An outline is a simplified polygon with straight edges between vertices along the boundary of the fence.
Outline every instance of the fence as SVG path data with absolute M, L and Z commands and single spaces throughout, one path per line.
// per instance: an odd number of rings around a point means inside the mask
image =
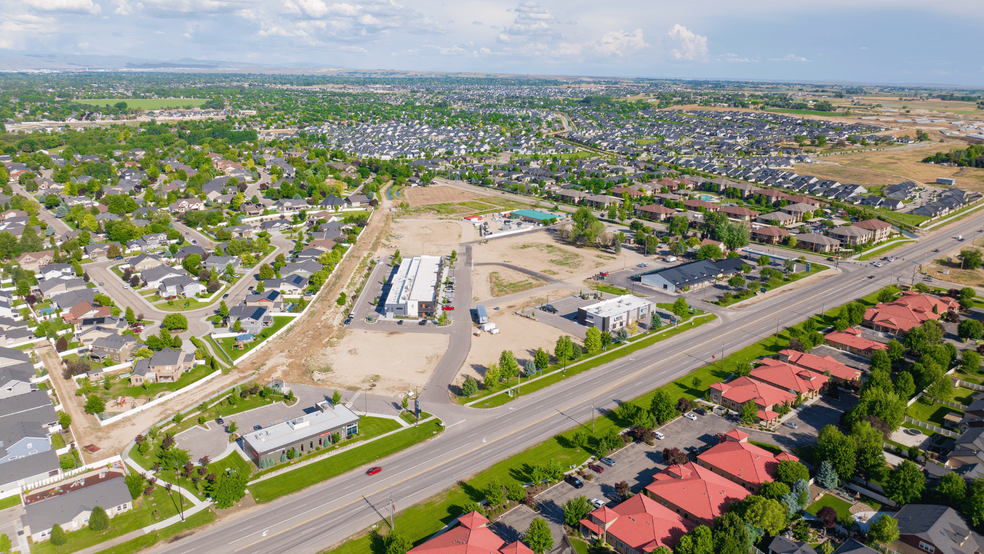
M 915 425 L 922 428 L 930 430 L 936 433 L 941 434 L 947 437 L 953 438 L 960 437 L 959 433 L 938 427 L 934 425 L 912 418 L 908 416 L 904 416 L 904 421 Z
M 63 472 L 56 476 L 51 477 L 21 486 L 21 491 L 25 492 L 58 482 L 79 474 L 99 468 L 103 468 L 115 463 L 123 464 L 123 460 L 121 455 L 116 455 L 109 458 L 95 462 L 91 464 L 87 464 L 75 469 Z
M 102 420 L 98 420 L 101 426 L 109 425 L 130 416 L 151 408 L 178 396 L 186 392 L 202 385 L 221 374 L 221 371 L 216 370 L 195 382 L 185 387 L 142 405 L 112 417 Z
M 851 482 L 845 483 L 844 487 L 860 493 L 888 506 L 895 507 L 896 503 L 892 500 L 870 489 L 858 484 Z
M 975 383 L 970 383 L 954 378 L 952 378 L 956 387 L 959 387 L 977 391 L 984 391 L 984 386 L 979 385 Z

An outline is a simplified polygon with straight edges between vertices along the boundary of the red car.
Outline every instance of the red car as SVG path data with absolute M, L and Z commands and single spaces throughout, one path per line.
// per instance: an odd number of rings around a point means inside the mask
M 602 466 L 595 464 L 589 464 L 588 467 L 593 471 L 600 474 L 604 472 L 604 468 Z
M 445 311 L 453 311 L 454 309 L 454 307 L 452 306 L 444 306 L 442 309 Z
M 377 466 L 378 467 L 373 467 L 368 470 L 367 470 L 366 474 L 371 476 L 372 475 L 379 474 L 377 473 L 381 472 L 382 468 Z

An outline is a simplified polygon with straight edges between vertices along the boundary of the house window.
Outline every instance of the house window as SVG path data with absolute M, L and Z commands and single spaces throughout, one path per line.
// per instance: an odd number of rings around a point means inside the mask
M 919 548 L 927 552 L 932 553 L 930 554 L 935 553 L 935 546 L 920 541 L 919 546 Z

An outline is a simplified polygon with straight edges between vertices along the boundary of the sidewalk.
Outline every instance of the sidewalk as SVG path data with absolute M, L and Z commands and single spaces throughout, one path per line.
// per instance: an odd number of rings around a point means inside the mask
M 114 538 L 92 546 L 88 548 L 76 551 L 75 554 L 95 554 L 110 548 L 151 533 L 183 521 L 182 516 L 179 514 L 162 521 L 143 528 Z M 203 503 L 200 505 L 195 506 L 184 512 L 184 520 L 196 513 L 209 507 L 211 503 Z

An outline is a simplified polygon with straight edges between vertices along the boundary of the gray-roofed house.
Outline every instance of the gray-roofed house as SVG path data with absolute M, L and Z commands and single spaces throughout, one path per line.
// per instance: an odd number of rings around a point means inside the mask
M 299 274 L 293 274 L 281 279 L 270 279 L 264 281 L 264 288 L 269 291 L 273 290 L 277 290 L 286 295 L 302 295 L 308 286 L 309 279 Z
M 133 349 L 137 343 L 136 339 L 130 335 L 109 335 L 97 339 L 92 342 L 90 356 L 95 357 L 102 361 L 110 360 L 119 363 L 125 362 L 130 356 Z
M 196 279 L 188 275 L 180 275 L 163 279 L 157 289 L 159 297 L 166 298 L 181 297 L 192 298 L 196 295 L 205 291 L 205 287 Z
M 73 266 L 71 264 L 63 263 L 52 263 L 40 268 L 39 272 L 43 280 L 70 279 L 76 276 Z
M 232 264 L 233 270 L 238 273 L 241 265 L 240 260 L 237 256 L 210 256 L 204 263 L 204 268 L 215 274 L 216 272 L 220 273 L 225 272 L 228 264 Z
M 873 549 L 853 539 L 849 539 L 833 552 L 833 554 L 880 554 L 879 551 Z
M 57 279 L 44 281 L 38 285 L 38 289 L 44 298 L 52 298 L 65 293 L 82 289 L 87 288 L 84 280 L 80 278 L 74 279 Z
M 186 257 L 191 255 L 196 254 L 204 258 L 205 251 L 202 247 L 195 245 L 184 245 L 178 250 L 174 253 L 173 257 L 175 260 L 179 260 L 183 261 Z
M 282 307 L 283 301 L 281 291 L 274 289 L 269 289 L 261 293 L 257 293 L 249 295 L 245 298 L 244 302 L 247 306 L 256 307 L 266 307 L 273 311 L 280 311 Z
M 140 276 L 141 280 L 145 282 L 147 286 L 155 289 L 159 287 L 162 282 L 166 279 L 183 275 L 188 275 L 186 271 L 180 267 L 173 267 L 161 265 L 142 272 Z
M 874 240 L 875 235 L 873 231 L 856 226 L 855 225 L 836 227 L 829 230 L 829 235 L 834 238 L 838 239 L 843 246 L 851 246 L 860 245 Z
M 128 263 L 133 272 L 137 272 L 137 273 L 162 265 L 163 261 L 159 257 L 147 254 L 141 254 L 130 259 Z
M 229 323 L 231 328 L 237 320 L 240 324 L 241 332 L 251 334 L 255 336 L 260 334 L 264 328 L 269 327 L 273 324 L 273 319 L 268 308 L 256 306 L 248 306 L 244 304 L 240 304 L 231 308 L 229 312 Z
M 8 492 L 60 473 L 60 467 L 57 455 L 51 447 L 50 431 L 58 429 L 57 414 L 46 392 L 38 390 L 7 398 L 0 402 L 0 496 Z
M 88 522 L 92 512 L 96 506 L 102 507 L 110 518 L 130 510 L 133 502 L 125 482 L 123 473 L 114 471 L 88 476 L 61 487 L 62 492 L 39 501 L 32 502 L 26 505 L 23 519 L 25 532 L 36 542 L 48 539 L 54 525 L 58 524 L 66 531 L 73 531 L 83 528 Z
M 927 504 L 910 504 L 903 507 L 895 516 L 898 522 L 899 539 L 888 547 L 903 554 L 974 554 L 984 551 L 984 538 L 973 530 L 964 518 L 956 511 L 946 506 Z
M 673 292 L 681 292 L 685 289 L 690 290 L 711 284 L 715 279 L 739 272 L 743 263 L 740 258 L 730 258 L 717 261 L 705 260 L 688 263 L 647 274 L 643 274 L 641 278 L 642 284 L 662 291 Z
M 370 199 L 364 195 L 360 194 L 352 194 L 345 198 L 345 202 L 352 207 L 360 207 L 364 206 L 369 205 Z
M 177 381 L 181 375 L 193 368 L 195 363 L 195 354 L 191 352 L 185 352 L 169 348 L 165 348 L 149 358 L 138 360 L 134 365 L 134 369 L 130 378 L 131 385 L 138 386 L 144 383 L 171 382 Z
M 288 263 L 281 269 L 281 275 L 286 278 L 287 276 L 294 275 L 298 275 L 307 278 L 321 270 L 324 267 L 314 259 L 307 259 L 305 260 L 296 262 Z
M 20 350 L 10 348 L 0 347 L 0 399 L 21 395 L 37 390 L 37 387 L 30 380 L 36 376 L 34 366 L 28 354 Z
M 768 550 L 768 554 L 816 554 L 816 551 L 807 543 L 793 540 L 780 536 L 776 536 L 769 545 Z

